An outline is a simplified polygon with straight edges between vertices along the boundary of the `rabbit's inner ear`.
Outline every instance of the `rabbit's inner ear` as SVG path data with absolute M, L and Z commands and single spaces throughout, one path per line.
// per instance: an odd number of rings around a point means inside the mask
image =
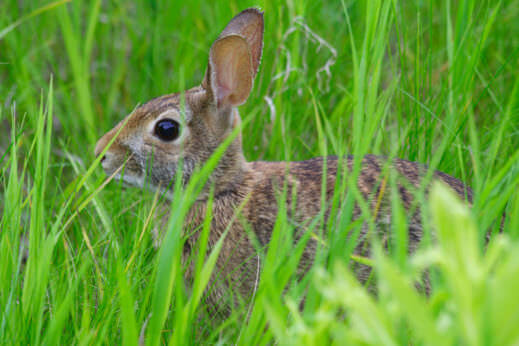
M 245 40 L 250 58 L 251 74 L 253 80 L 257 72 L 261 60 L 263 45 L 264 21 L 262 12 L 255 8 L 250 8 L 243 11 L 234 17 L 220 34 L 218 39 L 213 46 L 212 50 L 214 50 L 216 43 L 229 37 L 238 36 Z M 204 78 L 201 84 L 204 89 L 211 91 L 211 76 L 212 72 L 211 60 Z
M 207 84 L 210 89 L 212 95 L 215 99 L 217 107 L 221 109 L 239 106 L 245 102 L 249 95 L 252 88 L 253 80 L 253 70 L 249 48 L 247 42 L 241 36 L 235 35 L 230 35 L 217 40 L 213 45 L 210 52 L 208 74 L 209 80 Z

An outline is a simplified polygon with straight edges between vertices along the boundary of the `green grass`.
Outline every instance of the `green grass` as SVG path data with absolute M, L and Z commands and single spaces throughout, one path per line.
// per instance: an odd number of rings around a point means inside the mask
M 201 1 L 100 1 L 4 0 L 0 12 L 0 344 L 137 344 L 141 335 L 152 346 L 160 343 L 307 344 L 517 344 L 519 340 L 519 193 L 519 1 L 395 1 L 230 1 L 213 4 Z M 379 292 L 375 296 L 355 280 L 348 268 L 355 237 L 360 222 L 351 220 L 353 203 L 364 205 L 354 185 L 355 172 L 338 180 L 333 200 L 333 222 L 324 230 L 319 215 L 301 241 L 294 245 L 286 210 L 280 210 L 269 249 L 258 257 L 263 263 L 255 299 L 223 317 L 207 311 L 203 296 L 219 247 L 206 253 L 204 240 L 192 255 L 197 269 L 193 286 L 184 285 L 180 257 L 184 234 L 181 225 L 189 206 L 221 155 L 222 147 L 185 190 L 176 188 L 162 249 L 154 250 L 152 235 L 168 202 L 152 192 L 122 188 L 120 182 L 108 182 L 92 152 L 97 139 L 133 109 L 150 98 L 198 84 L 203 76 L 211 43 L 234 14 L 251 5 L 265 10 L 265 47 L 260 71 L 248 102 L 239 109 L 244 121 L 244 151 L 249 160 L 301 160 L 316 156 L 375 153 L 422 162 L 466 181 L 475 191 L 474 207 L 469 209 L 444 189 L 435 186 L 428 202 L 420 191 L 416 194 L 423 210 L 426 238 L 419 252 L 407 255 L 406 216 L 396 198 L 392 198 L 394 241 L 388 254 L 375 247 L 372 263 Z M 309 237 L 318 237 L 320 246 L 315 264 L 305 277 L 297 278 L 295 271 L 301 251 Z M 429 271 L 434 288 L 428 298 L 413 288 L 425 267 Z M 388 192 L 397 197 L 395 177 L 389 177 Z M 373 216 L 365 209 L 361 222 L 373 225 Z M 22 267 L 23 246 L 31 249 L 26 265 Z M 507 212 L 502 235 L 497 235 L 502 213 Z M 494 233 L 487 248 L 483 239 L 489 230 Z M 438 242 L 430 241 L 431 228 L 436 230 Z M 304 310 L 299 308 L 303 296 L 306 300 Z

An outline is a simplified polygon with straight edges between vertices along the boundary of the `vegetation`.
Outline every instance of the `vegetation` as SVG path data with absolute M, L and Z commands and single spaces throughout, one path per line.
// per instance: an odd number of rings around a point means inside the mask
M 519 58 L 519 0 L 366 1 L 200 1 L 3 0 L 0 10 L 0 342 L 8 344 L 137 344 L 140 338 L 152 346 L 160 343 L 307 344 L 347 343 L 360 344 L 517 344 L 519 340 L 519 198 Z M 93 153 L 96 140 L 139 104 L 166 93 L 184 90 L 202 81 L 210 45 L 231 17 L 250 5 L 265 10 L 265 43 L 262 63 L 250 100 L 239 109 L 244 120 L 244 147 L 248 160 L 301 160 L 316 156 L 374 153 L 422 162 L 467 182 L 474 190 L 474 205 L 470 208 L 441 186 L 435 186 L 428 200 L 416 193 L 423 212 L 426 237 L 418 253 L 407 254 L 406 215 L 394 197 L 393 241 L 387 254 L 376 244 L 373 259 L 356 258 L 373 264 L 378 291 L 376 295 L 356 281 L 348 268 L 354 241 L 346 236 L 365 223 L 372 224 L 373 216 L 366 209 L 360 221 L 351 220 L 352 202 L 363 203 L 354 191 L 354 175 L 337 185 L 335 200 L 347 201 L 326 230 L 318 218 L 308 234 L 319 239 L 321 245 L 315 265 L 301 281 L 293 274 L 302 243 L 291 243 L 292 226 L 281 208 L 270 247 L 262 256 L 261 278 L 253 300 L 224 317 L 207 310 L 203 295 L 218 249 L 210 253 L 193 249 L 198 268 L 194 285 L 184 285 L 180 256 L 183 238 L 182 221 L 200 186 L 220 156 L 218 152 L 187 188 L 176 188 L 165 239 L 160 250 L 154 249 L 152 232 L 161 226 L 159 215 L 167 201 L 152 191 L 122 188 L 120 182 L 108 181 Z M 430 274 L 433 289 L 428 297 L 414 287 L 426 267 Z M 395 179 L 389 179 L 387 191 L 397 197 Z M 27 247 L 31 250 L 25 265 L 22 260 Z M 484 240 L 487 232 L 492 233 L 488 246 Z M 504 211 L 503 234 L 498 234 Z M 434 228 L 437 241 L 430 240 Z

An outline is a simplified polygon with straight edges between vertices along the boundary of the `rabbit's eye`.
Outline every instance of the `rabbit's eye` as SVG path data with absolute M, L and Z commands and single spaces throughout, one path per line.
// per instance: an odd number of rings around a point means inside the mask
M 163 119 L 158 122 L 155 126 L 155 135 L 164 141 L 172 141 L 178 138 L 180 133 L 180 125 L 177 121 L 170 119 Z

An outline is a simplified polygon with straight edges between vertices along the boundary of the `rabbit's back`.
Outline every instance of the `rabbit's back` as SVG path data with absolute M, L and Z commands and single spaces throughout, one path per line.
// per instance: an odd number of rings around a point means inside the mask
M 251 221 L 254 229 L 266 245 L 271 227 L 277 213 L 277 206 L 282 190 L 286 190 L 285 197 L 289 218 L 298 223 L 303 220 L 315 217 L 323 208 L 322 203 L 325 202 L 325 216 L 329 216 L 330 199 L 336 191 L 340 190 L 340 182 L 336 182 L 338 173 L 344 182 L 353 170 L 354 160 L 352 156 L 348 156 L 341 159 L 335 156 L 329 156 L 325 158 L 319 157 L 304 161 L 286 162 L 268 162 L 258 161 L 249 163 L 254 179 L 250 179 L 252 196 L 249 203 L 247 219 Z M 427 172 L 427 166 L 406 160 L 400 159 L 394 159 L 388 165 L 387 158 L 373 155 L 366 155 L 361 162 L 356 185 L 360 193 L 378 222 L 385 222 L 390 215 L 389 180 L 390 173 L 394 171 L 399 196 L 404 208 L 408 210 L 413 207 L 413 191 L 421 187 L 422 181 Z M 462 199 L 466 199 L 472 204 L 472 190 L 457 179 L 440 171 L 434 171 L 432 180 L 440 180 L 452 188 Z M 356 207 L 353 214 L 354 219 L 358 218 L 362 212 Z M 322 176 L 327 176 L 324 185 Z M 425 186 L 426 196 L 429 188 Z M 325 198 L 323 199 L 323 187 L 325 191 Z

